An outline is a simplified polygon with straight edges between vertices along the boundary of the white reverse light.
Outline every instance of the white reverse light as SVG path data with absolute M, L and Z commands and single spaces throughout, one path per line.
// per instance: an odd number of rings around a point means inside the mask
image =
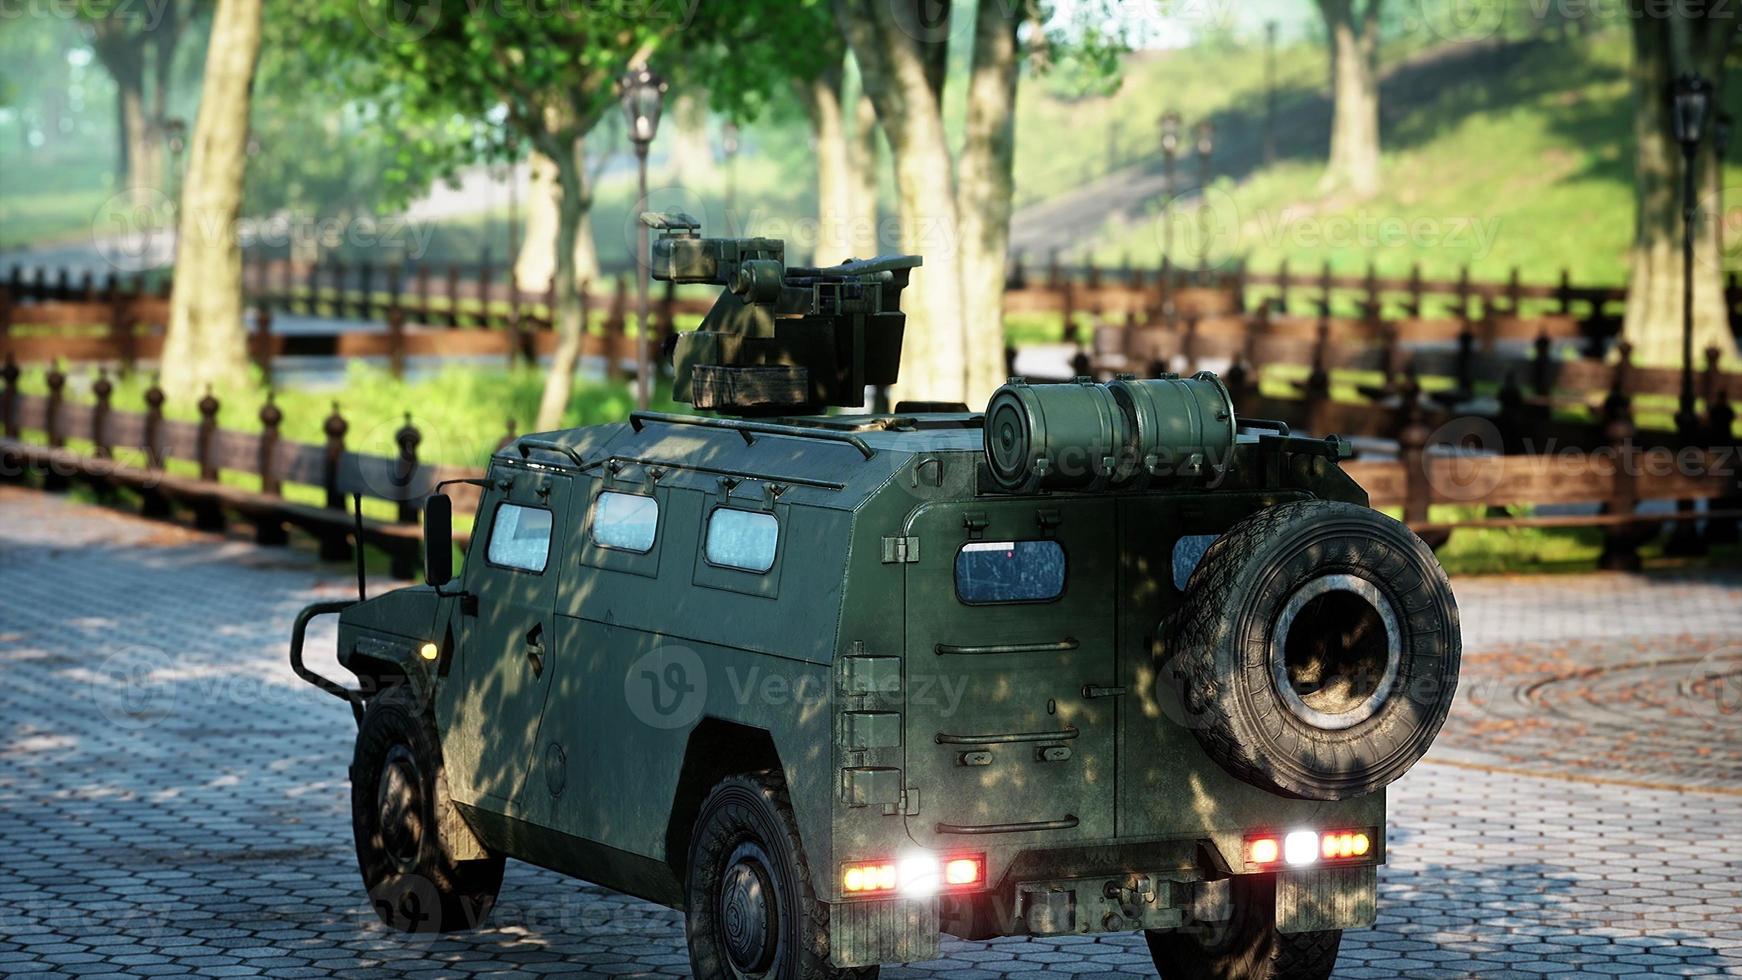
M 1319 835 L 1313 831 L 1294 831 L 1284 837 L 1283 858 L 1287 864 L 1293 866 L 1303 866 L 1315 863 L 1320 856 Z
M 900 891 L 905 895 L 916 897 L 925 897 L 935 894 L 939 889 L 941 882 L 941 866 L 936 856 L 928 853 L 915 853 L 902 858 L 898 865 L 898 876 Z

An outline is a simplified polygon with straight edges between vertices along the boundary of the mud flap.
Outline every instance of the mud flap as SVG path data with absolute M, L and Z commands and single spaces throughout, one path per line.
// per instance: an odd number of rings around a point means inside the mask
M 1281 933 L 1298 933 L 1371 927 L 1376 917 L 1377 868 L 1370 867 L 1332 868 L 1282 872 L 1277 875 L 1275 918 L 1277 931 Z
M 835 967 L 844 968 L 891 963 L 911 963 L 936 959 L 939 953 L 940 933 L 939 902 L 934 898 L 840 903 L 829 906 L 830 961 Z

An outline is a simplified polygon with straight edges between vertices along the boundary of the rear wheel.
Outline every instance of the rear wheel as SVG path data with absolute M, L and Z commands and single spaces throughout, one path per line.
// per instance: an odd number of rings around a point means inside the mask
M 698 815 L 689 859 L 686 928 L 694 977 L 705 980 L 875 980 L 879 968 L 838 969 L 829 964 L 828 906 L 816 898 L 784 781 L 774 772 L 730 776 L 713 789 Z
M 1162 676 L 1177 678 L 1192 731 L 1208 753 L 1233 775 L 1260 788 L 1305 799 L 1342 800 L 1371 794 L 1403 775 L 1427 751 L 1449 712 L 1456 688 L 1461 646 L 1457 610 L 1449 584 L 1431 551 L 1405 525 L 1363 506 L 1316 500 L 1277 505 L 1251 516 L 1220 537 L 1203 556 L 1167 636 Z
M 494 903 L 503 877 L 504 858 L 496 854 L 470 860 L 454 860 L 458 842 L 443 839 L 443 825 L 458 833 L 447 788 L 438 738 L 428 715 L 408 689 L 397 686 L 370 700 L 359 731 L 351 772 L 354 834 L 359 866 L 374 911 L 389 927 L 408 932 L 454 932 L 481 926 Z
M 1326 980 L 1335 966 L 1342 933 L 1338 930 L 1283 934 L 1274 929 L 1275 879 L 1271 874 L 1237 877 L 1233 882 L 1232 918 L 1224 923 L 1201 923 L 1178 930 L 1147 932 L 1146 939 L 1161 980 Z

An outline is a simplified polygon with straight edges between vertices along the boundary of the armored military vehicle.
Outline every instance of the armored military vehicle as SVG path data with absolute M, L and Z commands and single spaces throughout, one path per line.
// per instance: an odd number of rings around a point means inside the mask
M 1367 507 L 1367 495 L 1340 469 L 1347 443 L 1292 435 L 1281 424 L 1241 419 L 1213 375 L 1004 385 L 981 413 L 931 403 L 865 413 L 866 388 L 894 382 L 903 332 L 900 298 L 919 257 L 886 257 L 823 268 L 787 267 L 780 241 L 704 239 L 692 219 L 654 216 L 653 277 L 726 287 L 698 330 L 678 336 L 673 356 L 678 394 L 713 416 L 634 413 L 625 422 L 525 436 L 491 457 L 463 570 L 451 569 L 451 498 L 433 494 L 425 506 L 426 585 L 303 611 L 291 645 L 297 671 L 353 704 L 360 726 L 350 773 L 358 866 L 378 914 L 397 928 L 459 930 L 485 921 L 511 856 L 685 911 L 693 974 L 703 978 L 873 977 L 879 964 L 936 958 L 942 933 L 967 938 L 1144 933 L 1162 977 L 1325 977 L 1344 930 L 1370 925 L 1386 848 L 1385 788 L 1424 754 L 1448 711 L 1460 662 L 1459 622 L 1448 584 L 1432 553 L 1407 528 Z M 349 688 L 308 672 L 301 647 L 309 619 L 339 611 L 338 658 L 361 682 Z

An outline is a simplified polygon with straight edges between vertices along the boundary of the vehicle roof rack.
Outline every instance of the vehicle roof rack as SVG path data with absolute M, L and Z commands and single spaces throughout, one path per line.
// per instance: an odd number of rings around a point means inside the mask
M 631 413 L 629 422 L 637 433 L 648 423 L 683 425 L 738 432 L 747 445 L 753 445 L 756 435 L 774 435 L 842 443 L 854 447 L 867 461 L 875 456 L 877 452 L 859 436 L 847 432 L 785 424 L 747 421 L 735 419 L 709 418 L 666 413 L 638 411 Z

